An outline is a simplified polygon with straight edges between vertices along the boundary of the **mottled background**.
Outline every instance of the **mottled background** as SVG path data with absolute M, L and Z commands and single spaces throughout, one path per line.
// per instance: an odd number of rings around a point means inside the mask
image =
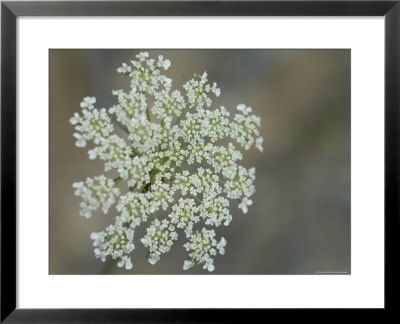
M 231 205 L 233 220 L 230 226 L 217 228 L 217 237 L 224 236 L 228 242 L 225 255 L 216 257 L 214 274 L 313 274 L 317 272 L 350 272 L 350 50 L 151 50 L 150 55 L 162 54 L 171 60 L 172 65 L 166 74 L 174 79 L 174 85 L 179 89 L 184 82 L 184 77 L 207 70 L 210 81 L 217 81 L 222 93 L 214 103 L 233 110 L 238 103 L 246 103 L 261 117 L 264 152 L 253 149 L 245 153 L 244 166 L 256 166 L 256 193 L 248 214 L 242 215 L 235 203 Z M 128 89 L 128 80 L 115 72 L 122 62 L 129 62 L 139 50 L 50 50 L 50 249 L 49 272 L 55 274 L 208 274 L 198 266 L 183 273 L 182 267 L 185 253 L 180 240 L 154 267 L 145 260 L 146 250 L 139 241 L 144 232 L 144 227 L 138 228 L 135 235 L 136 249 L 133 253 L 133 269 L 129 271 L 119 269 L 111 263 L 104 264 L 94 257 L 90 232 L 103 230 L 111 221 L 112 209 L 107 216 L 99 212 L 88 219 L 79 216 L 79 198 L 73 195 L 72 183 L 104 172 L 101 160 L 89 161 L 86 150 L 74 147 L 73 128 L 68 122 L 73 113 L 80 110 L 79 103 L 86 96 L 96 96 L 98 107 L 109 107 L 115 103 L 115 97 L 111 95 L 111 89 Z

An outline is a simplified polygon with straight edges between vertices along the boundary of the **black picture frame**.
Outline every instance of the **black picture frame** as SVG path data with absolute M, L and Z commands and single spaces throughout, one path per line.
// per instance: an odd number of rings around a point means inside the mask
M 16 195 L 16 166 L 17 160 L 16 151 L 17 135 L 16 114 L 16 46 L 17 40 L 16 19 L 20 16 L 384 16 L 385 22 L 385 309 L 376 311 L 380 319 L 384 312 L 395 311 L 397 307 L 395 296 L 399 289 L 398 268 L 395 264 L 399 254 L 399 169 L 400 75 L 400 0 L 394 1 L 149 1 L 124 1 L 66 2 L 62 1 L 24 2 L 2 1 L 1 6 L 1 318 L 1 322 L 10 323 L 87 323 L 91 322 L 112 323 L 172 322 L 176 323 L 213 322 L 236 322 L 241 314 L 253 318 L 265 318 L 266 309 L 240 310 L 217 309 L 211 310 L 189 309 L 16 309 L 17 294 L 16 289 L 16 212 L 17 208 Z

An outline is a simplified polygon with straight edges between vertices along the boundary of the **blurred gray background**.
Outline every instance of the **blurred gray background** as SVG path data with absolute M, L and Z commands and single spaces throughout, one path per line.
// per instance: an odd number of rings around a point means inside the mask
M 232 110 L 241 102 L 253 107 L 254 114 L 261 116 L 264 153 L 254 149 L 245 152 L 243 165 L 256 167 L 256 193 L 247 215 L 240 213 L 235 200 L 231 205 L 233 220 L 229 227 L 216 228 L 217 237 L 224 236 L 227 240 L 226 254 L 215 258 L 215 274 L 281 274 L 350 273 L 350 50 L 149 50 L 152 56 L 161 54 L 173 62 L 166 75 L 172 78 L 175 88 L 180 88 L 185 78 L 207 71 L 211 82 L 215 81 L 221 89 L 221 96 L 213 102 Z M 96 107 L 109 107 L 116 103 L 111 89 L 129 89 L 129 80 L 117 74 L 116 69 L 124 62 L 128 63 L 140 50 L 108 50 L 50 50 L 50 221 L 49 274 L 208 274 L 199 266 L 184 272 L 182 267 L 186 254 L 180 240 L 154 267 L 146 261 L 146 250 L 140 242 L 145 230 L 144 224 L 135 231 L 135 248 L 132 259 L 134 266 L 130 271 L 117 268 L 113 263 L 103 263 L 94 256 L 90 232 L 103 230 L 111 221 L 113 209 L 106 216 L 100 212 L 87 219 L 79 215 L 79 198 L 73 195 L 72 183 L 103 173 L 103 165 L 100 160 L 89 161 L 86 149 L 74 147 L 73 126 L 69 124 L 69 118 L 80 109 L 79 104 L 84 96 L 97 97 Z

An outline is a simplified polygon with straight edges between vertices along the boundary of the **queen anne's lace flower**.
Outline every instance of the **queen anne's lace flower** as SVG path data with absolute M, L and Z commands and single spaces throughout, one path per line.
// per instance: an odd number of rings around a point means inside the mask
M 184 229 L 187 237 L 189 237 L 193 229 L 193 225 L 199 222 L 200 218 L 198 214 L 199 209 L 194 199 L 188 199 L 180 198 L 177 204 L 172 205 L 172 212 L 168 215 L 171 219 L 171 223 L 176 224 L 177 228 Z
M 213 110 L 211 96 L 219 97 L 221 92 L 216 83 L 209 84 L 206 72 L 187 81 L 183 86 L 183 92 L 172 88 L 172 80 L 161 73 L 171 67 L 171 62 L 160 55 L 155 59 L 149 58 L 149 53 L 143 52 L 128 64 L 124 63 L 116 71 L 122 75 L 130 78 L 130 92 L 118 89 L 112 92 L 119 102 L 107 110 L 95 108 L 96 97 L 85 97 L 81 103 L 81 114 L 75 112 L 70 122 L 75 128 L 76 147 L 84 147 L 91 141 L 94 145 L 88 152 L 89 158 L 104 160 L 104 170 L 116 173 L 117 177 L 111 179 L 101 175 L 74 183 L 75 194 L 82 198 L 80 215 L 88 217 L 100 207 L 105 214 L 114 203 L 117 213 L 112 224 L 103 231 L 91 234 L 95 256 L 103 261 L 110 256 L 119 266 L 130 270 L 133 266 L 130 255 L 134 248 L 134 231 L 136 227 L 151 220 L 145 235 L 140 241 L 148 250 L 148 261 L 152 264 L 158 262 L 162 254 L 169 251 L 178 237 L 177 231 L 183 231 L 186 238 L 185 248 L 189 258 L 182 263 L 184 271 L 198 263 L 209 271 L 215 270 L 214 257 L 225 253 L 226 241 L 222 236 L 217 242 L 215 229 L 221 225 L 228 226 L 232 220 L 229 198 L 239 200 L 238 206 L 245 214 L 252 203 L 250 198 L 255 192 L 255 168 L 247 169 L 237 163 L 243 159 L 242 152 L 234 145 L 233 140 L 246 150 L 255 147 L 261 151 L 263 140 L 259 132 L 260 118 L 251 114 L 252 108 L 242 104 L 236 106 L 237 112 L 231 119 L 230 113 L 222 106 Z M 227 146 L 221 145 L 227 140 Z
M 169 251 L 174 241 L 178 238 L 178 234 L 176 233 L 174 225 L 170 223 L 167 219 L 163 219 L 161 222 L 156 218 L 150 225 L 147 229 L 147 234 L 140 240 L 144 245 L 149 248 L 149 259 L 148 259 L 151 264 L 155 264 L 160 258 L 160 255 Z
M 189 253 L 190 260 L 189 261 L 191 265 L 196 263 L 203 264 L 203 268 L 211 272 L 215 269 L 213 257 L 217 255 L 217 249 L 220 254 L 224 254 L 224 249 L 223 249 L 226 244 L 226 240 L 222 237 L 219 243 L 215 240 L 215 231 L 204 228 L 200 231 L 202 232 L 196 231 L 190 235 L 189 240 L 184 246 Z M 188 259 L 184 263 L 184 268 L 189 266 Z
M 93 232 L 90 236 L 93 242 L 95 257 L 101 259 L 104 263 L 107 256 L 111 256 L 113 259 L 118 261 L 118 266 L 120 267 L 125 266 L 126 270 L 132 268 L 132 264 L 129 255 L 134 249 L 133 238 L 134 240 L 134 232 L 132 227 L 125 223 L 123 224 L 117 224 L 108 226 L 104 231 L 97 233 Z
M 72 185 L 75 189 L 75 195 L 82 197 L 83 200 L 80 205 L 82 209 L 81 210 L 80 214 L 88 218 L 91 217 L 91 211 L 97 210 L 101 206 L 104 213 L 107 213 L 109 208 L 115 201 L 115 197 L 119 195 L 120 192 L 118 188 L 114 188 L 114 181 L 105 177 L 106 176 L 101 175 L 93 178 L 87 178 L 85 182 L 77 182 Z

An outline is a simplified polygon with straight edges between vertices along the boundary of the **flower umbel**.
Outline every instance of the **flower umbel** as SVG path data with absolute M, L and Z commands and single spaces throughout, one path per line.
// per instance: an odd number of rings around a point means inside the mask
M 105 262 L 108 256 L 115 260 L 118 266 L 130 270 L 133 266 L 131 254 L 134 249 L 134 231 L 137 226 L 147 223 L 146 234 L 140 241 L 148 250 L 147 259 L 152 264 L 157 263 L 163 254 L 169 252 L 178 238 L 178 232 L 182 232 L 188 257 L 183 263 L 183 269 L 187 270 L 198 263 L 210 272 L 215 269 L 214 259 L 217 254 L 224 255 L 227 241 L 223 236 L 216 240 L 215 228 L 231 224 L 230 200 L 239 200 L 238 206 L 245 215 L 252 204 L 250 197 L 254 194 L 255 168 L 245 168 L 237 163 L 244 158 L 240 149 L 248 150 L 254 147 L 262 152 L 263 140 L 259 133 L 260 117 L 251 114 L 252 108 L 240 103 L 233 117 L 223 106 L 212 109 L 212 96 L 220 97 L 221 92 L 216 83 L 209 84 L 206 72 L 187 81 L 183 86 L 183 91 L 172 88 L 172 80 L 161 73 L 171 67 L 171 62 L 160 55 L 157 59 L 150 58 L 149 53 L 143 52 L 128 64 L 124 63 L 116 71 L 130 80 L 130 91 L 112 90 L 118 102 L 110 109 L 95 108 L 96 98 L 86 96 L 80 104 L 81 112 L 74 114 L 70 121 L 75 129 L 75 145 L 82 148 L 90 144 L 94 145 L 88 150 L 89 158 L 103 160 L 105 172 L 111 171 L 119 175 L 113 179 L 102 175 L 74 183 L 75 195 L 82 198 L 80 215 L 88 218 L 99 208 L 106 214 L 114 204 L 116 213 L 113 223 L 103 231 L 91 234 L 95 256 Z

